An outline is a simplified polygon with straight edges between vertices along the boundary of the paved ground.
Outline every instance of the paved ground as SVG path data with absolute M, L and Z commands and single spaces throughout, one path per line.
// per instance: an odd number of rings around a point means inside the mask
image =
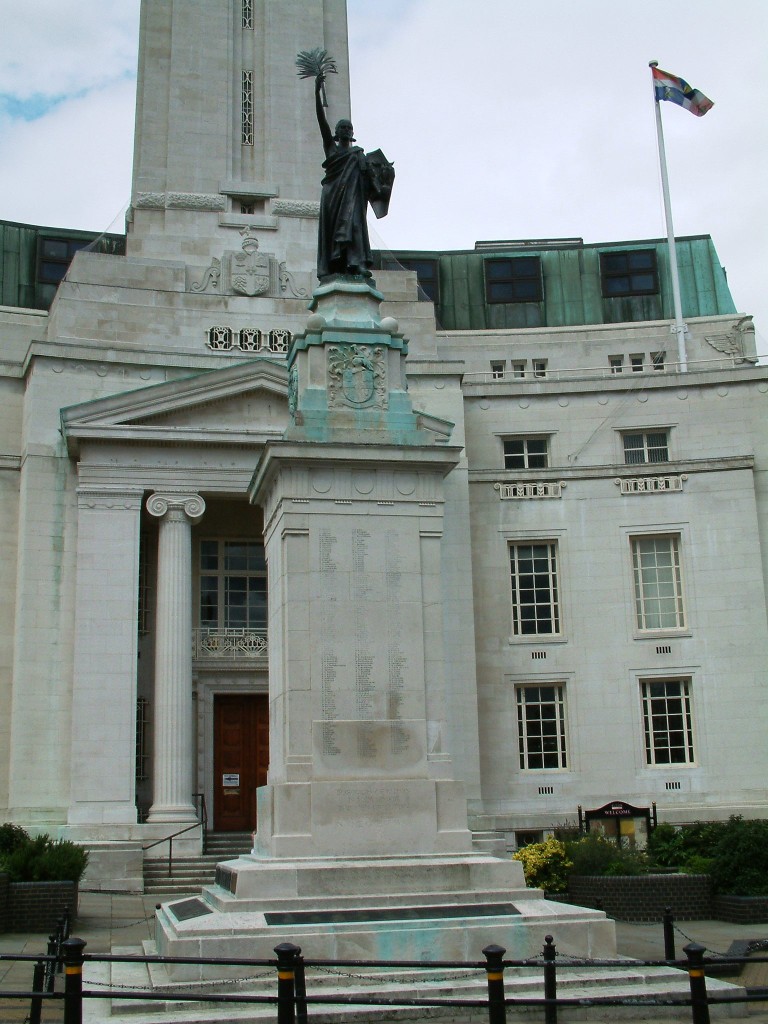
M 107 953 L 115 946 L 137 945 L 154 936 L 154 908 L 160 897 L 124 894 L 84 893 L 80 896 L 80 911 L 73 933 L 86 940 L 89 953 Z M 683 958 L 682 949 L 690 940 L 702 944 L 713 954 L 726 954 L 734 941 L 768 938 L 768 924 L 743 926 L 714 921 L 680 922 L 676 929 L 676 956 Z M 619 954 L 640 959 L 662 959 L 665 954 L 661 924 L 646 925 L 617 922 L 617 944 Z M 24 1021 L 29 1011 L 29 1003 L 3 999 L 2 992 L 30 990 L 32 963 L 0 961 L 0 1023 Z M 34 955 L 45 953 L 48 936 L 40 934 L 1 934 L 0 939 L 0 954 L 19 953 Z M 746 966 L 741 977 L 742 984 L 768 987 L 768 964 L 752 964 Z M 755 1005 L 750 1017 L 750 1024 L 768 1024 L 768 1003 Z M 61 1019 L 60 1005 L 45 1007 L 43 1018 L 45 1024 Z

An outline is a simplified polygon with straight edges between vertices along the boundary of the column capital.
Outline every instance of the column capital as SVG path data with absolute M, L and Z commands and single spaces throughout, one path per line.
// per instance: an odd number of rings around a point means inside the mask
M 206 507 L 204 499 L 200 495 L 192 493 L 166 493 L 156 492 L 147 499 L 146 506 L 149 513 L 156 517 L 161 518 L 170 512 L 182 513 L 194 523 L 203 516 Z

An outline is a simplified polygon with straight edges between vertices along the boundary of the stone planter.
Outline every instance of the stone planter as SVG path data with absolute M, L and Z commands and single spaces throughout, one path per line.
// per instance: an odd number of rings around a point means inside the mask
M 611 917 L 629 921 L 648 922 L 661 921 L 665 908 L 670 906 L 675 920 L 689 920 L 706 919 L 712 916 L 711 882 L 708 875 L 696 875 L 665 873 L 633 876 L 574 876 L 570 878 L 568 901 L 577 905 L 602 909 Z
M 40 882 L 9 882 L 7 875 L 0 875 L 0 932 L 24 932 L 48 934 L 54 930 L 65 909 L 69 910 L 71 921 L 76 917 L 78 901 L 78 884 L 70 881 Z

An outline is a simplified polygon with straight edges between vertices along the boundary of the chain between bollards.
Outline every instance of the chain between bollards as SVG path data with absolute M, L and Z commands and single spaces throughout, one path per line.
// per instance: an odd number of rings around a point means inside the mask
M 74 937 L 66 940 L 62 943 L 62 948 L 65 978 L 64 1003 L 64 1024 L 82 1024 L 82 970 L 84 958 L 83 952 L 87 942 L 79 938 Z
M 294 944 L 286 942 L 275 947 L 274 951 L 277 957 L 278 989 L 277 1024 L 295 1024 L 295 980 L 296 962 L 300 955 L 302 949 Z
M 485 947 L 482 951 L 487 961 L 486 965 L 488 993 L 489 1024 L 506 1024 L 506 1009 L 504 987 L 504 970 L 503 959 L 506 949 L 494 944 Z
M 546 1001 L 545 1008 L 545 1024 L 557 1024 L 557 984 L 555 959 L 557 954 L 552 935 L 546 935 L 542 953 L 544 960 L 544 997 Z

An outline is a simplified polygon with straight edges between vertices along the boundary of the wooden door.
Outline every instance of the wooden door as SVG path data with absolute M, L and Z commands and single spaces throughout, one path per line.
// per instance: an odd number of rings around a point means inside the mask
M 248 831 L 256 828 L 256 787 L 266 784 L 269 755 L 268 726 L 268 699 L 266 695 L 216 695 L 214 702 L 214 831 Z

